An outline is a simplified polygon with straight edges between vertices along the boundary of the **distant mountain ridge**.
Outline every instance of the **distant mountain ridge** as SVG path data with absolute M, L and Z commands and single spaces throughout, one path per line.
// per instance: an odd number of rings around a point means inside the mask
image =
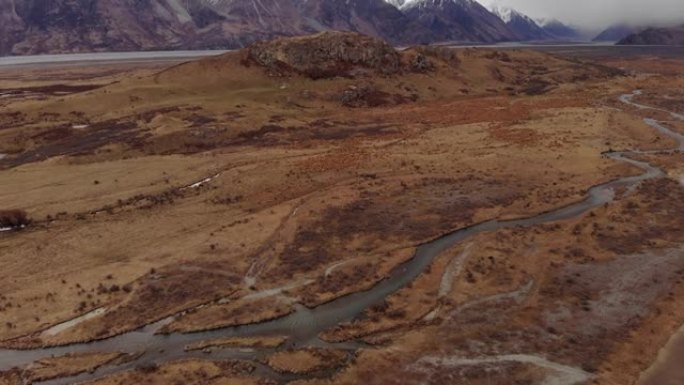
M 538 24 L 538 23 L 528 16 L 521 13 L 514 9 L 509 7 L 493 6 L 490 11 L 499 17 L 515 34 L 518 40 L 527 41 L 533 41 L 552 40 L 554 37 Z
M 583 40 L 583 33 L 579 30 L 568 25 L 556 19 L 539 19 L 535 22 L 547 33 L 552 36 L 554 40 L 567 41 L 574 41 Z
M 517 40 L 515 35 L 500 18 L 492 13 L 475 0 L 389 0 L 388 2 L 398 7 L 410 20 L 414 20 L 430 31 L 434 41 L 477 42 L 487 42 L 487 43 Z
M 661 45 L 684 46 L 684 25 L 668 28 L 648 28 L 640 32 L 629 35 L 618 42 L 617 45 Z
M 593 40 L 595 42 L 616 42 L 634 33 L 640 32 L 644 28 L 640 27 L 626 24 L 617 24 L 607 28 L 597 35 Z
M 191 0 L 0 0 L 0 55 L 84 52 L 187 49 L 226 49 L 243 47 L 256 41 L 282 36 L 304 35 L 331 30 L 353 31 L 382 38 L 396 45 L 407 45 L 440 42 L 485 43 L 526 40 L 550 40 L 560 36 L 538 25 L 530 18 L 517 12 L 507 21 L 489 11 L 475 0 Z
M 397 44 L 429 41 L 429 31 L 407 17 L 395 7 L 382 0 L 124 0 L 75 0 L 79 5 L 74 7 L 74 0 L 0 0 L 0 31 L 0 55 L 69 52 L 171 49 L 238 48 L 256 41 L 281 36 L 303 35 L 329 30 L 341 30 L 354 31 L 383 38 Z

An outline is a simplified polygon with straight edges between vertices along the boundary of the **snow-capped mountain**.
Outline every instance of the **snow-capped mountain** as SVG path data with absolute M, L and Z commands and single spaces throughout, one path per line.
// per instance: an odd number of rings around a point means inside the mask
M 626 24 L 618 24 L 609 27 L 597 35 L 592 41 L 599 42 L 615 42 L 625 38 L 630 35 L 641 32 L 645 28 Z
M 536 21 L 539 26 L 556 40 L 570 41 L 583 40 L 583 33 L 577 29 L 567 25 L 557 19 L 549 18 L 544 19 L 537 19 Z
M 435 41 L 487 42 L 494 42 L 515 40 L 515 36 L 500 18 L 490 12 L 476 0 L 385 0 L 399 9 L 412 20 L 416 21 L 429 30 Z
M 512 8 L 495 5 L 491 7 L 491 12 L 499 17 L 515 34 L 518 39 L 522 41 L 529 41 L 552 40 L 553 36 L 548 33 L 531 18 L 523 14 Z
M 533 27 L 522 28 L 522 23 L 529 23 L 529 18 L 515 13 L 502 13 L 500 19 L 475 0 L 0 0 L 0 55 L 70 52 L 170 49 L 238 48 L 258 40 L 276 37 L 307 34 L 328 30 L 354 31 L 383 38 L 397 45 L 452 41 L 479 43 L 539 39 L 538 31 L 529 32 Z

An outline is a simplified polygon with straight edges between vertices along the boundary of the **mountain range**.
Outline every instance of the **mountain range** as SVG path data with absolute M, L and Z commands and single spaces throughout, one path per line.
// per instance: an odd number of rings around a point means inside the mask
M 524 41 L 577 41 L 581 40 L 581 34 L 578 30 L 568 26 L 555 19 L 535 20 L 528 16 L 512 8 L 508 7 L 493 6 L 490 11 L 498 16 L 516 36 L 517 40 Z
M 307 34 L 329 30 L 353 31 L 383 38 L 396 45 L 442 42 L 483 43 L 529 40 L 573 40 L 577 34 L 570 28 L 557 21 L 541 24 L 516 11 L 497 8 L 492 12 L 474 0 L 0 0 L 0 55 L 103 51 L 185 49 L 238 48 L 256 41 L 275 37 Z
M 648 28 L 636 33 L 631 34 L 621 39 L 617 44 L 620 45 L 657 45 L 684 46 L 684 25 L 668 28 Z
M 626 24 L 617 24 L 608 27 L 597 35 L 593 40 L 595 42 L 615 42 L 620 40 L 632 34 L 640 32 L 644 28 L 632 25 Z

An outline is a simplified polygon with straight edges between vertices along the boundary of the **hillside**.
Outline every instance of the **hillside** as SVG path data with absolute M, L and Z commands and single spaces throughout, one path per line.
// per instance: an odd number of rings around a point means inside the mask
M 616 42 L 632 34 L 637 33 L 642 29 L 641 27 L 624 24 L 618 24 L 609 27 L 604 30 L 594 37 L 592 41 L 597 42 Z
M 563 41 L 572 41 L 583 40 L 582 33 L 577 29 L 567 25 L 560 21 L 556 19 L 540 19 L 536 20 L 538 25 L 548 34 L 556 40 Z
M 679 46 L 684 45 L 684 26 L 669 28 L 649 28 L 637 33 L 632 34 L 624 38 L 617 43 L 619 45 L 664 45 Z
M 480 42 L 487 43 L 519 39 L 502 21 L 475 1 L 465 0 L 419 0 L 410 2 L 378 0 L 258 0 L 86 0 L 75 5 L 72 0 L 0 0 L 0 55 L 12 55 L 109 51 L 196 49 L 226 49 L 241 48 L 255 41 L 284 36 L 303 35 L 330 30 L 353 31 L 382 38 L 396 45 L 406 45 L 448 41 Z
M 658 353 L 684 321 L 684 260 L 682 256 L 684 201 L 681 122 L 683 80 L 681 60 L 613 55 L 614 65 L 631 71 L 629 75 L 573 55 L 516 49 L 416 46 L 398 50 L 389 42 L 354 32 L 327 32 L 265 41 L 219 56 L 188 62 L 77 63 L 25 67 L 0 66 L 0 262 L 0 385 L 50 384 L 145 385 L 369 385 L 632 384 L 659 364 Z M 680 72 L 650 75 L 667 64 Z M 681 374 L 679 361 L 668 357 L 675 376 Z
M 450 41 L 461 42 L 491 42 L 512 41 L 518 38 L 512 30 L 507 27 L 503 20 L 476 1 L 470 0 L 391 0 L 390 2 L 405 14 L 410 20 L 414 20 L 430 31 L 431 40 L 438 42 Z
M 500 18 L 515 35 L 518 40 L 527 41 L 553 40 L 555 37 L 549 33 L 534 20 L 528 16 L 508 7 L 493 6 L 491 11 Z

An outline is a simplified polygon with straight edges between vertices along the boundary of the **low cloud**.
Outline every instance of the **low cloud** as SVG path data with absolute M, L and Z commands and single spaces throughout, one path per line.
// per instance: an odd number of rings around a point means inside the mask
M 591 30 L 600 30 L 611 25 L 622 23 L 637 25 L 647 25 L 652 26 L 684 24 L 684 0 L 479 0 L 485 5 L 497 4 L 512 7 L 535 18 L 556 18 L 567 23 Z

